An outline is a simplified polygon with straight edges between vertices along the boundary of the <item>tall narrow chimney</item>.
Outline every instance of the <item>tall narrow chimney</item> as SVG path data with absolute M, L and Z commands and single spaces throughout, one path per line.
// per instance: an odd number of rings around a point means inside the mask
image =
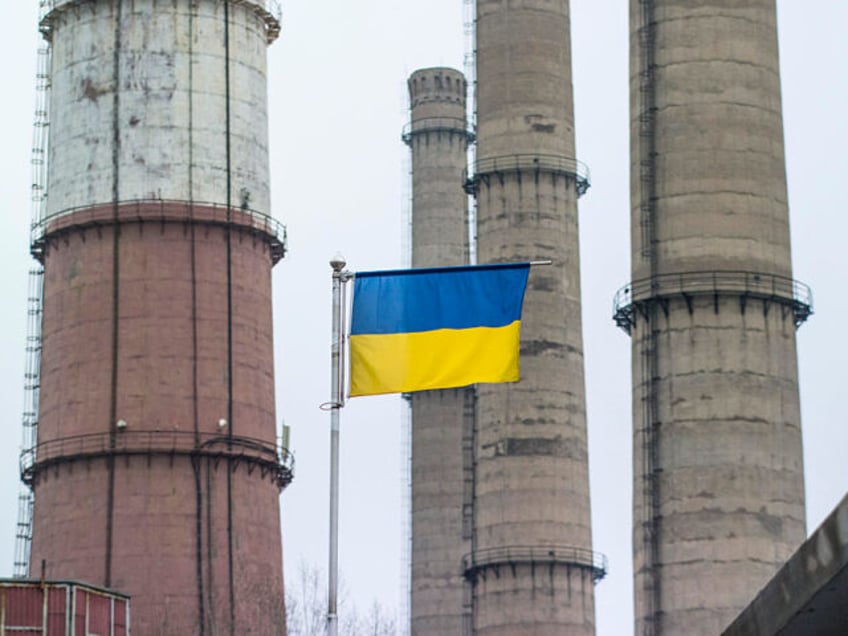
M 24 478 L 35 488 L 31 575 L 46 561 L 46 576 L 115 588 L 132 596 L 133 630 L 141 634 L 286 634 L 278 493 L 291 479 L 291 463 L 276 443 L 270 275 L 285 248 L 283 227 L 269 216 L 266 86 L 266 47 L 279 33 L 279 18 L 267 0 L 168 2 L 153 0 L 50 0 L 40 24 L 52 54 L 47 207 L 36 221 L 33 251 L 44 267 L 43 352 L 37 446 L 25 453 Z
M 476 0 L 477 157 L 468 186 L 476 195 L 479 263 L 552 260 L 531 271 L 524 307 L 521 341 L 521 382 L 509 385 L 478 386 L 473 546 L 463 565 L 472 587 L 474 633 L 480 636 L 505 636 L 519 633 L 588 635 L 594 633 L 594 582 L 604 574 L 603 560 L 593 553 L 590 516 L 582 341 L 577 199 L 588 188 L 588 172 L 575 156 L 569 13 L 568 0 L 527 0 L 517 3 L 494 0 Z
M 717 634 L 737 615 L 805 537 L 803 475 L 795 330 L 812 313 L 809 289 L 792 279 L 775 7 L 774 0 L 710 3 L 700 6 L 678 0 L 631 0 L 631 183 L 632 281 L 616 296 L 616 322 L 632 335 L 634 444 L 634 548 L 636 635 Z
M 460 567 L 462 556 L 470 550 L 471 522 L 471 450 L 475 393 L 473 387 L 410 393 L 411 430 L 411 583 L 410 616 L 412 634 L 462 634 L 467 609 L 464 603 L 464 581 Z M 466 81 L 461 72 L 448 68 L 428 68 L 415 71 L 409 78 L 410 122 L 402 136 L 410 148 L 412 161 L 412 267 L 458 266 L 468 264 L 469 247 L 466 194 L 462 188 L 468 145 L 473 139 L 466 125 Z

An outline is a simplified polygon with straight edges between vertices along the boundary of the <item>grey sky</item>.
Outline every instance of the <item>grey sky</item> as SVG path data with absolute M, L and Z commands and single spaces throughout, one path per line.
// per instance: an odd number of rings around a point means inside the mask
M 407 117 L 405 77 L 419 67 L 442 65 L 463 68 L 463 0 L 329 2 L 287 0 L 281 39 L 269 49 L 269 76 L 273 213 L 289 226 L 290 255 L 274 269 L 275 335 L 278 417 L 290 424 L 297 461 L 295 481 L 281 497 L 287 577 L 293 579 L 299 560 L 326 566 L 329 417 L 317 408 L 329 395 L 330 284 L 328 260 L 338 250 L 346 256 L 350 269 L 378 269 L 402 265 L 403 211 L 407 203 L 407 150 L 398 137 Z M 809 530 L 813 530 L 848 489 L 848 429 L 843 402 L 847 373 L 844 317 L 848 315 L 848 250 L 844 245 L 848 227 L 848 153 L 848 4 L 839 0 L 779 0 L 784 115 L 795 277 L 813 286 L 815 313 L 798 336 Z M 593 186 L 580 203 L 584 333 L 595 549 L 610 557 L 610 576 L 597 587 L 598 635 L 615 636 L 631 633 L 630 526 L 630 342 L 611 322 L 611 296 L 629 277 L 627 1 L 623 0 L 571 0 L 578 157 L 591 167 Z M 6 420 L 0 431 L 0 575 L 11 574 L 18 487 L 18 461 L 23 384 L 26 272 L 33 263 L 28 257 L 29 190 L 35 66 L 37 0 L 7 2 L 0 25 L 0 45 L 5 62 L 0 189 L 3 207 L 0 249 L 4 273 L 0 279 L 5 306 L 0 325 L 0 387 Z M 351 598 L 364 606 L 376 597 L 389 606 L 401 603 L 402 403 L 397 396 L 353 399 L 342 413 L 341 569 Z

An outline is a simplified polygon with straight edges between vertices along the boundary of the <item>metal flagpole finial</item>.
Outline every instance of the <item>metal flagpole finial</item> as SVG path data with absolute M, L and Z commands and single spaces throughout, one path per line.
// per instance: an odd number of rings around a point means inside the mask
M 341 273 L 346 265 L 346 260 L 340 252 L 336 252 L 329 262 L 330 265 L 335 273 Z

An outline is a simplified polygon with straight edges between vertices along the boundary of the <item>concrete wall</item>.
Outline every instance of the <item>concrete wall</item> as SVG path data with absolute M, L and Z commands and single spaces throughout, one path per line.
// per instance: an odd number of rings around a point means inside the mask
M 226 114 L 226 76 L 224 72 L 224 4 L 220 2 L 173 2 L 147 0 L 122 3 L 120 54 L 115 60 L 115 4 L 85 1 L 77 9 L 58 11 L 52 22 L 53 50 L 48 216 L 69 208 L 113 201 L 113 182 L 117 174 L 119 200 L 158 199 L 226 203 L 226 139 L 224 125 Z M 267 213 L 270 208 L 267 157 L 266 37 L 264 21 L 249 3 L 230 6 L 230 134 L 233 204 L 239 208 L 243 191 L 249 193 L 250 208 Z
M 470 549 L 470 450 L 475 390 L 468 388 L 413 393 L 409 396 L 412 419 L 412 472 L 411 633 L 415 635 L 444 634 L 462 634 L 465 617 L 462 558 Z M 462 187 L 468 141 L 466 121 L 466 81 L 460 72 L 447 68 L 429 68 L 416 71 L 409 77 L 410 123 L 403 136 L 412 153 L 412 263 L 414 267 L 452 266 L 468 264 L 467 196 Z
M 569 9 L 567 0 L 527 0 L 520 2 L 504 2 L 500 0 L 477 0 L 476 45 L 478 158 L 526 153 L 553 154 L 570 158 L 575 158 L 574 125 Z
M 747 270 L 791 276 L 791 269 L 775 3 L 771 0 L 720 1 L 704 6 L 673 0 L 653 0 L 654 21 L 656 119 L 654 133 L 657 210 L 656 235 L 657 265 L 655 273 L 705 270 Z M 640 181 L 634 169 L 644 150 L 638 115 L 641 111 L 639 33 L 643 3 L 631 1 L 631 150 L 634 164 L 632 233 L 634 249 L 633 276 L 636 280 L 648 275 L 646 259 L 636 257 L 643 244 L 639 209 Z
M 816 531 L 812 534 L 724 632 L 722 636 L 805 636 L 813 634 L 817 636 L 838 636 L 848 631 L 848 497 L 846 495 Z
M 633 285 L 634 535 L 636 634 L 718 634 L 802 541 L 805 534 L 802 452 L 795 337 L 797 291 L 792 284 L 774 0 L 721 1 L 701 4 L 679 0 L 631 1 L 632 274 L 646 283 Z
M 487 636 L 527 634 L 594 634 L 593 572 L 590 567 L 592 541 L 590 521 L 580 297 L 580 280 L 571 69 L 569 6 L 567 0 L 527 0 L 520 2 L 477 0 L 477 157 L 475 171 L 478 212 L 478 258 L 480 263 L 551 259 L 552 265 L 532 268 L 525 299 L 521 338 L 521 380 L 518 384 L 480 385 L 478 393 L 473 555 L 467 571 L 473 582 L 474 633 Z
M 45 274 L 38 446 L 30 472 L 35 494 L 31 573 L 37 576 L 43 558 L 48 576 L 112 586 L 133 596 L 133 630 L 143 634 L 286 634 L 278 493 L 287 480 L 277 455 L 273 366 L 271 267 L 282 254 L 272 252 L 274 237 L 255 212 L 269 213 L 265 84 L 268 16 L 251 3 L 230 4 L 230 149 L 232 208 L 227 208 L 227 137 L 224 3 L 215 1 L 137 0 L 130 2 L 68 2 L 46 16 L 53 55 L 47 217 L 40 226 Z

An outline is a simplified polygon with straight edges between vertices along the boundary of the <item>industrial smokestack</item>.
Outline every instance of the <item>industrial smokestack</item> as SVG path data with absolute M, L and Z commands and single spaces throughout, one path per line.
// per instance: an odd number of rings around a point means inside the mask
M 278 494 L 292 477 L 275 444 L 270 269 L 284 254 L 284 228 L 269 216 L 266 90 L 266 47 L 280 31 L 276 3 L 264 0 L 171 2 L 50 0 L 40 24 L 52 57 L 47 208 L 35 222 L 34 252 L 44 265 L 43 352 L 37 446 L 27 456 L 23 477 L 35 491 L 31 564 L 47 561 L 49 578 L 76 579 L 120 590 L 133 596 L 133 630 L 143 634 L 286 634 Z
M 414 393 L 410 395 L 412 429 L 411 476 L 411 600 L 410 613 L 412 634 L 462 634 L 469 617 L 464 595 L 464 581 L 459 565 L 471 546 L 472 464 L 471 454 L 475 391 L 473 387 Z M 429 68 L 415 71 L 409 78 L 410 122 L 403 134 L 403 140 L 410 146 L 412 161 L 412 262 L 414 267 L 467 265 L 469 250 L 467 195 L 462 188 L 468 147 L 473 138 L 466 124 L 466 80 L 460 72 L 449 68 Z
M 575 156 L 569 13 L 568 0 L 529 0 L 519 3 L 476 0 L 477 158 L 467 187 L 476 194 L 479 263 L 551 260 L 554 264 L 531 271 L 524 307 L 521 338 L 521 381 L 513 385 L 479 385 L 478 390 L 472 550 L 464 562 L 465 575 L 472 585 L 474 633 L 480 636 L 505 636 L 518 633 L 590 635 L 594 633 L 594 582 L 605 574 L 603 559 L 592 552 L 586 433 L 578 237 L 577 199 L 588 187 L 588 172 Z
M 632 281 L 616 297 L 616 320 L 633 338 L 634 496 L 634 548 L 636 635 L 687 634 L 719 634 L 802 541 L 805 535 L 803 476 L 795 330 L 812 312 L 809 289 L 792 279 L 775 9 L 774 0 L 714 3 L 696 8 L 689 2 L 631 0 L 631 183 Z

